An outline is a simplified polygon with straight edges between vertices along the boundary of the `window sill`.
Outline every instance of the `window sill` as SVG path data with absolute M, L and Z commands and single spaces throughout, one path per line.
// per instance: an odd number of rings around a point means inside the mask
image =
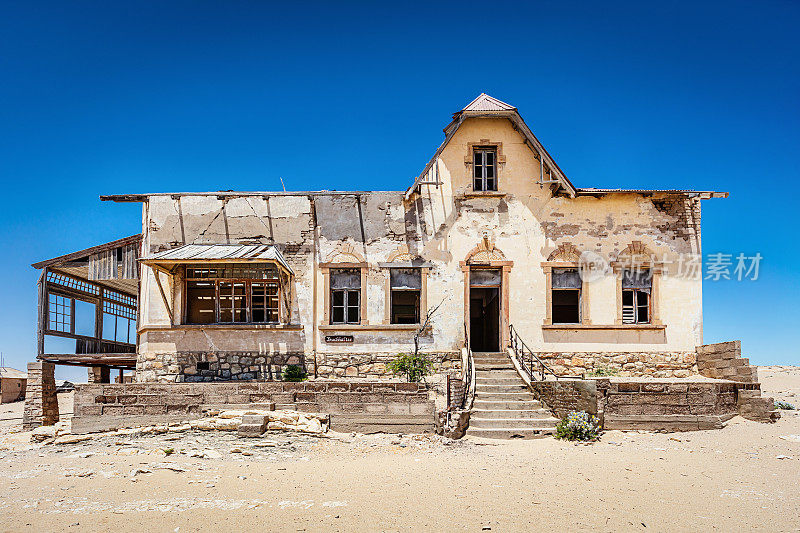
M 502 198 L 507 196 L 507 194 L 503 192 L 495 191 L 477 192 L 479 191 L 472 191 L 470 192 L 466 192 L 459 196 L 462 198 Z
M 195 329 L 232 330 L 282 330 L 297 331 L 301 330 L 305 327 L 300 324 L 179 324 L 181 325 L 167 326 L 158 325 L 150 326 L 146 326 L 139 329 L 140 333 L 150 330 L 191 330 Z
M 589 324 L 548 324 L 542 325 L 542 329 L 547 330 L 640 330 L 665 330 L 667 325 L 661 324 L 619 324 L 615 325 Z
M 321 331 L 416 331 L 421 326 L 418 324 L 332 324 L 326 324 L 318 326 Z

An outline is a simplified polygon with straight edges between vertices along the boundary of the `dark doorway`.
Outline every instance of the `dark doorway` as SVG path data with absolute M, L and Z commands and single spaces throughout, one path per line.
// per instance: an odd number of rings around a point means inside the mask
M 470 287 L 470 335 L 471 349 L 476 352 L 499 352 L 500 338 L 500 294 L 499 287 Z

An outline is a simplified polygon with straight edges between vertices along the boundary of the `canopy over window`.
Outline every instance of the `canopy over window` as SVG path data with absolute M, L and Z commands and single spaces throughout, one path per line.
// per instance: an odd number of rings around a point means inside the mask
M 169 271 L 177 265 L 219 263 L 234 263 L 238 262 L 249 263 L 270 263 L 275 265 L 281 270 L 290 275 L 295 275 L 283 256 L 273 245 L 213 245 L 190 244 L 150 255 L 141 259 L 142 263 Z

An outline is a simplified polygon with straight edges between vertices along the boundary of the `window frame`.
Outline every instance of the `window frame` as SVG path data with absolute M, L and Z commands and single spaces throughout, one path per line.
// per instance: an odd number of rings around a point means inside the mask
M 644 325 L 653 323 L 653 299 L 654 273 L 653 269 L 649 265 L 636 268 L 623 268 L 620 273 L 621 277 L 620 283 L 621 295 L 620 303 L 621 307 L 620 312 L 621 323 L 627 325 L 635 325 L 640 324 Z M 626 273 L 630 271 L 644 271 L 646 270 L 648 274 L 649 286 L 644 288 L 640 287 L 625 287 L 623 281 L 626 277 Z M 647 320 L 643 321 L 639 319 L 639 312 L 640 308 L 647 308 Z M 626 293 L 631 293 L 631 304 L 625 304 L 625 299 Z M 626 318 L 626 309 L 632 308 L 632 320 Z M 639 303 L 640 297 L 645 294 L 647 302 L 643 305 Z
M 560 271 L 575 270 L 581 280 L 582 279 L 580 267 L 555 267 L 551 269 L 550 276 L 550 287 L 549 285 L 550 295 L 549 301 L 550 309 L 551 324 L 579 324 L 583 323 L 583 306 L 582 302 L 583 298 L 583 281 L 581 281 L 581 287 L 575 288 L 554 287 L 552 281 L 554 275 Z M 577 320 L 573 322 L 566 322 L 556 321 L 554 312 L 555 306 L 554 296 L 556 291 L 575 291 L 578 293 L 577 306 Z
M 499 151 L 497 146 L 493 145 L 479 145 L 472 147 L 472 171 L 471 176 L 473 192 L 487 192 L 489 193 L 498 191 L 498 174 L 499 164 L 498 159 Z M 493 163 L 490 166 L 487 162 L 487 154 L 492 154 Z M 490 167 L 493 171 L 493 177 L 488 177 L 488 171 Z M 482 155 L 480 165 L 476 160 L 478 155 Z M 493 180 L 493 188 L 488 187 L 489 180 Z M 476 176 L 479 167 L 481 170 L 481 176 Z M 480 182 L 480 188 L 475 187 Z
M 281 303 L 284 296 L 284 286 L 279 273 L 275 271 L 275 277 L 251 278 L 232 277 L 228 278 L 196 277 L 189 277 L 187 268 L 183 281 L 184 296 L 183 323 L 189 325 L 278 325 L 283 323 L 284 314 Z M 189 322 L 189 310 L 190 306 L 189 293 L 189 284 L 193 282 L 201 282 L 213 284 L 214 290 L 214 321 L 209 323 Z M 222 316 L 221 293 L 220 284 L 230 284 L 233 289 L 237 283 L 244 285 L 244 321 L 222 321 Z M 266 285 L 273 284 L 277 285 L 277 293 L 273 295 L 265 295 L 265 303 L 274 298 L 277 302 L 277 308 L 265 307 L 265 319 L 271 315 L 270 309 L 274 309 L 278 320 L 253 321 L 253 288 L 254 284 L 258 285 L 262 284 Z M 231 317 L 233 320 L 236 307 L 231 307 Z M 235 297 L 236 293 L 232 293 L 230 297 Z M 224 264 L 219 267 L 224 270 Z

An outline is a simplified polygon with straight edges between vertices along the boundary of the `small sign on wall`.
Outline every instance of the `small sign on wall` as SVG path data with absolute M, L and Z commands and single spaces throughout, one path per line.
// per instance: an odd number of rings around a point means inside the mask
M 326 343 L 352 343 L 354 339 L 352 335 L 325 335 L 324 339 Z

